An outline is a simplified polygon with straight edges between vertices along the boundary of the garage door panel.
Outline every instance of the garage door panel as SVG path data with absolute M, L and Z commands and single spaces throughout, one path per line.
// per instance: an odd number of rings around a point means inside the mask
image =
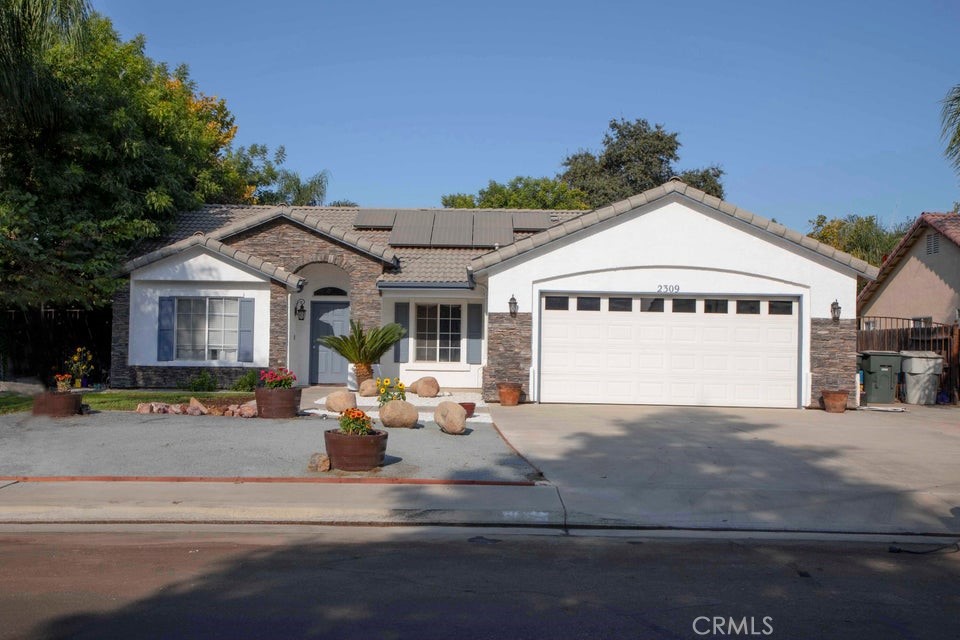
M 601 302 L 601 311 L 545 311 L 541 320 L 540 377 L 540 399 L 544 402 L 580 402 L 720 406 L 759 406 L 798 407 L 799 316 L 795 315 L 739 314 L 704 314 L 704 303 L 697 302 L 698 313 L 640 312 L 639 296 L 634 297 L 633 312 L 610 312 L 606 299 Z

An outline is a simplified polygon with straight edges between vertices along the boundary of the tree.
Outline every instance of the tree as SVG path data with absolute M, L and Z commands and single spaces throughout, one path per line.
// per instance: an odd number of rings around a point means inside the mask
M 21 126 L 42 129 L 53 126 L 60 116 L 63 92 L 61 85 L 44 61 L 44 54 L 57 45 L 65 43 L 80 47 L 85 35 L 85 28 L 90 9 L 87 0 L 4 0 L 0 7 L 0 114 L 7 122 L 7 126 Z
M 901 239 L 909 226 L 910 222 L 903 222 L 886 228 L 875 216 L 848 215 L 844 218 L 828 218 L 822 214 L 809 221 L 811 230 L 808 236 L 861 259 L 875 266 L 879 266 Z
M 505 208 L 528 209 L 589 209 L 585 193 L 557 179 L 545 178 L 537 178 L 518 176 L 505 185 L 491 180 L 486 188 L 480 190 L 476 196 L 468 194 L 449 194 L 441 197 L 442 206 L 449 208 Z
M 956 85 L 949 90 L 942 102 L 941 118 L 942 126 L 941 136 L 947 143 L 945 154 L 956 171 L 960 172 L 960 85 Z
M 609 130 L 602 140 L 603 148 L 598 154 L 582 150 L 567 157 L 562 163 L 565 169 L 558 179 L 586 193 L 588 204 L 594 208 L 615 202 L 660 185 L 677 175 L 689 184 L 718 197 L 723 198 L 722 176 L 724 172 L 719 166 L 715 166 L 678 173 L 673 164 L 679 160 L 678 150 L 680 146 L 677 133 L 668 132 L 662 125 L 651 126 L 645 119 L 638 119 L 632 122 L 622 119 L 609 121 Z
M 328 203 L 328 207 L 349 207 L 354 208 L 359 207 L 358 203 L 348 199 L 339 199 Z
M 193 209 L 222 191 L 221 159 L 237 130 L 224 101 L 198 93 L 184 66 L 172 71 L 145 56 L 143 38 L 122 42 L 106 18 L 95 15 L 85 18 L 83 46 L 68 38 L 53 39 L 34 61 L 38 72 L 68 99 L 60 101 L 56 118 L 0 118 L 0 305 L 26 307 L 43 303 L 94 306 L 108 301 L 116 285 L 115 270 L 136 243 L 159 235 L 177 211 Z M 28 0 L 4 3 L 0 20 L 14 20 L 9 8 Z M 14 101 L 4 99 L 4 115 L 17 112 Z
M 328 175 L 327 171 L 322 171 L 305 180 L 301 178 L 298 172 L 284 169 L 280 171 L 277 183 L 277 194 L 279 201 L 291 206 L 315 206 L 322 205 L 325 198 L 328 181 Z

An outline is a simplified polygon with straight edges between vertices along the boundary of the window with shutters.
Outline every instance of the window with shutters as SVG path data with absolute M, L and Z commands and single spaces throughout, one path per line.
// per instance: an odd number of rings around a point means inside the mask
M 212 360 L 234 362 L 238 361 L 239 333 L 239 298 L 228 298 L 180 297 L 176 299 L 175 326 L 175 359 L 180 360 Z
M 461 362 L 462 316 L 462 304 L 416 304 L 415 349 L 415 360 L 422 362 Z

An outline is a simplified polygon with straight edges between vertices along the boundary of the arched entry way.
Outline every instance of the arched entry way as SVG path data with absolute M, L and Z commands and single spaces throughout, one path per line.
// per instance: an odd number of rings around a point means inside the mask
M 304 323 L 300 322 L 300 335 L 292 345 L 292 355 L 300 361 L 300 371 L 307 374 L 305 381 L 311 384 L 346 384 L 348 375 L 348 363 L 340 356 L 318 342 L 320 338 L 329 335 L 343 335 L 349 332 L 350 309 L 349 292 L 349 275 L 337 265 L 322 263 L 312 263 L 297 271 L 306 281 L 303 291 L 306 300 L 307 316 Z

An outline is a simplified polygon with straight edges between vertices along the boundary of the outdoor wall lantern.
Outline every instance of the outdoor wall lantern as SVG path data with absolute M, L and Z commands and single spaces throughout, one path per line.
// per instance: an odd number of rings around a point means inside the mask
M 512 295 L 508 303 L 509 313 L 511 317 L 516 317 L 518 312 L 518 303 L 514 295 Z
M 841 307 L 836 299 L 831 305 L 831 317 L 834 322 L 839 322 L 841 314 Z
M 297 301 L 295 308 L 295 312 L 296 316 L 299 321 L 304 321 L 306 313 L 305 302 L 302 298 Z

